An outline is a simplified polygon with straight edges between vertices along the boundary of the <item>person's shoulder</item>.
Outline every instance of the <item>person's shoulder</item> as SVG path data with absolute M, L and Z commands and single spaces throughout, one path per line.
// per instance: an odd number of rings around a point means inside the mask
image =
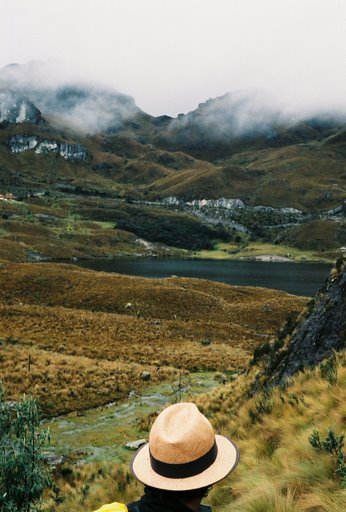
M 134 501 L 136 502 L 132 502 L 127 505 L 128 512 L 141 512 L 140 505 L 139 507 L 140 501 Z
M 212 508 L 210 506 L 201 504 L 200 507 L 200 512 L 212 512 Z
M 125 504 L 117 502 L 115 502 L 108 504 L 104 505 L 96 511 L 94 512 L 127 512 L 128 509 L 127 508 Z

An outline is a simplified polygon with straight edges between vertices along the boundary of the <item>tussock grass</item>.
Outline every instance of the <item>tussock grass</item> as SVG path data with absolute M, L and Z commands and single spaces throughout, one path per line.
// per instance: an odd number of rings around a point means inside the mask
M 216 390 L 208 396 L 200 396 L 196 400 L 210 418 L 217 430 L 229 435 L 238 443 L 242 454 L 240 465 L 230 480 L 231 490 L 230 504 L 222 507 L 223 511 L 303 511 L 340 512 L 346 507 L 346 490 L 342 487 L 341 480 L 335 474 L 336 460 L 331 456 L 315 449 L 309 444 L 309 437 L 315 427 L 325 433 L 331 425 L 339 433 L 345 430 L 346 420 L 345 410 L 346 388 L 346 378 L 345 355 L 341 355 L 338 364 L 338 382 L 332 385 L 322 378 L 319 369 L 309 370 L 292 379 L 285 390 L 278 388 L 272 392 L 273 403 L 271 412 L 259 414 L 255 424 L 250 420 L 249 411 L 256 409 L 257 395 L 247 401 L 238 389 L 246 387 L 249 377 L 243 377 L 236 383 L 227 385 L 221 390 Z M 219 490 L 217 485 L 211 495 L 212 503 L 214 492 L 217 500 Z M 225 396 L 232 397 L 225 401 Z
M 93 511 L 99 508 L 104 504 L 116 501 L 127 503 L 132 500 L 133 496 L 140 494 L 142 486 L 130 476 L 129 470 L 127 466 L 122 464 L 114 465 L 107 463 L 101 464 L 87 464 L 78 466 L 66 464 L 59 468 L 56 474 L 54 487 L 46 493 L 44 508 L 44 512 L 62 512 L 68 510 L 75 512 Z
M 331 424 L 337 433 L 341 433 L 346 424 L 345 404 L 346 394 L 346 353 L 338 356 L 338 381 L 332 385 L 322 377 L 319 368 L 308 370 L 292 378 L 285 389 L 277 388 L 272 393 L 273 407 L 269 413 L 261 413 L 255 424 L 250 420 L 249 412 L 260 398 L 256 395 L 249 399 L 249 387 L 257 370 L 253 368 L 248 375 L 243 374 L 234 381 L 221 386 L 206 395 L 201 395 L 195 399 L 198 406 L 208 416 L 216 431 L 232 438 L 240 446 L 241 458 L 238 468 L 230 477 L 215 485 L 206 500 L 218 512 L 342 512 L 346 505 L 346 489 L 342 487 L 341 479 L 335 474 L 336 458 L 312 447 L 308 439 L 315 427 L 325 433 Z M 90 464 L 78 468 L 72 467 L 65 469 L 67 475 L 57 475 L 57 485 L 64 501 L 59 504 L 52 499 L 48 500 L 46 510 L 59 512 L 67 509 L 73 512 L 80 512 L 82 504 L 88 510 L 114 500 L 127 502 L 137 498 L 142 492 L 142 487 L 129 476 L 127 467 Z M 154 414 L 148 419 L 150 423 L 156 418 Z
M 12 349 L 22 367 L 5 364 L 2 377 L 5 383 L 11 383 L 25 367 L 27 360 L 32 352 L 31 375 L 37 374 L 35 386 L 25 378 L 10 386 L 8 392 L 13 398 L 29 390 L 39 397 L 47 414 L 54 414 L 69 410 L 85 408 L 123 397 L 126 389 L 139 385 L 132 372 L 138 376 L 138 365 L 144 370 L 149 370 L 155 379 L 163 380 L 171 377 L 172 373 L 167 367 L 189 370 L 199 369 L 238 370 L 245 367 L 251 356 L 255 346 L 263 341 L 263 337 L 273 336 L 287 315 L 293 311 L 300 311 L 307 300 L 277 291 L 245 287 L 232 287 L 219 283 L 193 279 L 175 278 L 160 280 L 145 279 L 95 272 L 72 266 L 48 264 L 9 264 L 0 269 L 0 337 L 3 341 L 0 354 L 6 362 Z M 45 382 L 45 360 L 52 360 L 51 368 L 60 364 L 60 357 L 66 358 L 66 379 L 62 382 L 53 376 Z M 115 365 L 110 371 L 113 376 L 118 364 L 122 375 L 117 390 L 106 382 L 106 366 L 111 363 Z M 100 386 L 97 392 L 91 392 L 85 374 L 78 368 L 88 366 L 91 381 Z M 60 394 L 76 385 L 76 395 L 68 394 L 66 401 Z M 60 397 L 55 401 L 49 401 L 47 395 Z M 76 375 L 67 371 L 68 367 L 76 369 Z M 211 342 L 205 346 L 201 341 L 207 338 Z
M 1 379 L 8 391 L 8 397 L 17 398 L 25 392 L 36 397 L 47 416 L 64 414 L 73 411 L 81 411 L 85 409 L 102 405 L 114 401 L 118 401 L 127 397 L 130 388 L 138 390 L 144 385 L 141 375 L 144 370 L 150 372 L 151 377 L 150 381 L 154 383 L 173 379 L 179 371 L 171 367 L 158 367 L 148 364 L 144 366 L 131 362 L 96 359 L 80 355 L 76 356 L 20 345 L 14 337 L 4 342 L 0 349 Z

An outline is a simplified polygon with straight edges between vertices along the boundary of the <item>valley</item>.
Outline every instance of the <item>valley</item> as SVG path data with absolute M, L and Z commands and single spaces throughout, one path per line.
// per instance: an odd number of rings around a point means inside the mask
M 174 119 L 167 116 L 153 117 L 141 111 L 132 99 L 118 93 L 85 85 L 43 88 L 14 79 L 5 67 L 0 73 L 0 259 L 17 260 L 116 257 L 133 255 L 178 256 L 189 257 L 206 250 L 209 258 L 221 244 L 229 244 L 231 258 L 242 258 L 244 249 L 261 244 L 271 244 L 270 255 L 282 256 L 281 246 L 295 260 L 323 261 L 334 262 L 346 244 L 345 210 L 346 190 L 345 157 L 346 153 L 345 122 L 342 116 L 323 114 L 315 118 L 291 120 L 268 110 L 263 125 L 256 105 L 250 131 L 236 131 L 237 119 L 254 104 L 251 95 L 227 95 L 207 101 L 192 112 Z
M 10 405 L 26 393 L 37 399 L 52 439 L 44 460 L 52 466 L 53 485 L 44 492 L 44 512 L 96 510 L 101 503 L 132 500 L 141 493 L 141 486 L 131 478 L 127 464 L 132 456 L 125 443 L 148 437 L 150 426 L 161 407 L 169 402 L 193 399 L 218 431 L 235 439 L 243 453 L 241 467 L 230 480 L 216 485 L 208 498 L 217 512 L 339 512 L 345 508 L 345 463 L 342 432 L 345 427 L 345 375 L 346 127 L 344 116 L 337 112 L 292 118 L 268 102 L 261 106 L 261 97 L 242 91 L 207 100 L 186 115 L 154 117 L 142 111 L 131 97 L 90 83 L 49 84 L 29 80 L 19 64 L 0 68 L 0 379 Z M 275 265 L 298 265 L 325 263 L 325 283 L 313 298 L 263 286 L 243 286 L 175 274 L 159 279 L 86 269 L 87 261 L 104 263 L 130 258 L 135 262 L 146 261 L 203 263 L 203 259 L 257 261 L 268 274 Z M 328 452 L 317 437 L 334 439 L 338 448 Z

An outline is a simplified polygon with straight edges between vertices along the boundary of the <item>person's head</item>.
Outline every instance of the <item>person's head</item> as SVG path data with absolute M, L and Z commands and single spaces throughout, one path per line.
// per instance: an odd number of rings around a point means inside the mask
M 200 496 L 201 499 L 211 485 L 221 480 L 234 470 L 239 461 L 239 451 L 234 442 L 223 436 L 216 435 L 209 421 L 198 409 L 194 403 L 179 403 L 168 407 L 161 412 L 156 419 L 150 431 L 149 442 L 139 449 L 132 460 L 131 470 L 135 478 L 149 487 L 166 491 L 172 491 L 182 496 Z

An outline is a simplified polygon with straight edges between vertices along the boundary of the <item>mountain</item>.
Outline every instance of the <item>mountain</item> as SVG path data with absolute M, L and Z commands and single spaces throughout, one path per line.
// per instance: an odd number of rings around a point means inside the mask
M 303 251 L 318 251 L 318 258 L 325 254 L 334 259 L 341 246 L 346 246 L 345 211 L 346 189 L 345 179 L 346 133 L 345 121 L 340 113 L 322 113 L 306 118 L 289 115 L 282 107 L 259 91 L 242 91 L 210 99 L 191 112 L 173 119 L 167 116 L 153 117 L 142 111 L 131 97 L 95 84 L 87 84 L 79 80 L 70 81 L 38 63 L 30 63 L 24 66 L 10 65 L 0 71 L 0 194 L 11 193 L 18 199 L 27 201 L 30 196 L 39 197 L 46 216 L 52 214 L 50 203 L 54 197 L 62 201 L 64 211 L 81 216 L 83 221 L 114 222 L 124 230 L 153 242 L 163 242 L 187 248 L 188 231 L 192 230 L 196 239 L 207 228 L 208 236 L 204 248 L 209 248 L 222 241 L 241 246 L 252 240 L 296 247 Z M 228 207 L 228 200 L 237 200 L 246 207 L 235 210 Z M 172 225 L 184 225 L 184 235 L 177 237 Z M 299 210 L 289 221 L 282 208 Z M 214 206 L 205 207 L 205 200 L 218 200 L 222 198 L 226 200 Z M 102 211 L 98 207 L 99 198 L 108 198 Z M 85 197 L 89 197 L 89 207 L 82 206 Z M 215 224 L 221 224 L 222 230 L 214 230 Z M 9 227 L 3 227 L 7 238 Z M 136 207 L 125 203 L 135 201 Z M 114 201 L 121 202 L 115 209 Z
M 17 123 L 30 122 L 34 124 L 38 124 L 43 121 L 40 110 L 27 98 L 11 90 L 12 89 L 0 89 L 0 124 L 5 125 L 8 123 Z
M 49 72 L 43 64 L 32 62 L 25 65 L 12 64 L 0 70 L 0 84 L 4 90 L 9 89 L 19 92 L 28 96 L 38 109 L 43 112 L 53 126 L 61 126 L 65 129 L 71 129 L 84 133 L 95 133 L 105 131 L 114 133 L 124 128 L 126 123 L 136 122 L 137 117 L 150 118 L 137 107 L 133 98 L 101 86 L 85 83 L 78 80 L 72 81 L 56 77 L 55 81 L 50 81 L 44 72 Z
M 272 147 L 279 147 L 307 142 L 322 139 L 327 130 L 334 129 L 338 124 L 345 125 L 345 117 L 337 113 L 322 112 L 314 116 L 308 116 L 298 115 L 290 112 L 261 90 L 249 90 L 230 93 L 211 99 L 198 105 L 197 109 L 185 115 L 181 114 L 169 123 L 165 130 L 161 131 L 157 139 L 157 144 L 172 150 L 180 149 L 191 153 L 196 157 L 211 160 L 222 158 L 247 149 L 260 149 Z

